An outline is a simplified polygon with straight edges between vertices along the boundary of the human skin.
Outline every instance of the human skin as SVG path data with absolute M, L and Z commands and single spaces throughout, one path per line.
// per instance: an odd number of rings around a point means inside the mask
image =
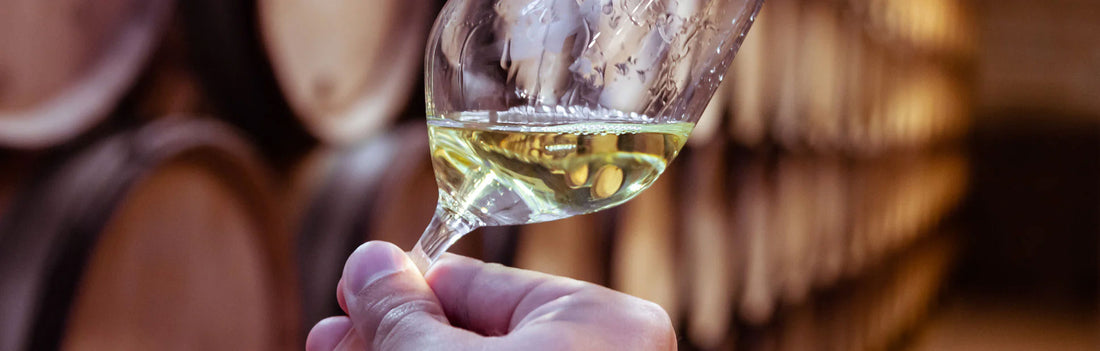
M 386 242 L 373 241 L 362 245 L 349 257 L 337 288 L 338 301 L 347 316 L 330 317 L 316 324 L 307 338 L 306 349 L 310 351 L 353 350 L 642 350 L 676 350 L 675 335 L 667 313 L 656 304 L 596 285 L 566 278 L 492 264 L 456 255 L 445 254 L 424 277 L 404 252 L 394 245 Z

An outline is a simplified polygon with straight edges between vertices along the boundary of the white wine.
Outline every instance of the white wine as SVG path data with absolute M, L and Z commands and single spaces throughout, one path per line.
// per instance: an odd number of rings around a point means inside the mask
M 541 222 L 610 208 L 629 200 L 652 184 L 681 149 L 694 125 L 686 122 L 664 123 L 639 123 L 630 121 L 567 123 L 534 126 L 503 123 L 485 123 L 487 116 L 497 117 L 496 113 L 466 112 L 448 119 L 430 118 L 428 122 L 433 164 L 440 189 L 441 207 L 462 215 L 471 214 L 486 225 L 503 225 Z M 556 120 L 567 120 L 569 116 L 557 115 Z M 501 115 L 500 119 L 518 117 Z

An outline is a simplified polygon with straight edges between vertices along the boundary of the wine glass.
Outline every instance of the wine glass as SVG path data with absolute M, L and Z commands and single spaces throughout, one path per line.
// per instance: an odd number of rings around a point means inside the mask
M 440 192 L 435 215 L 413 250 L 412 258 L 423 272 L 454 242 L 477 227 L 534 223 L 598 211 L 622 204 L 650 186 L 678 153 L 721 80 L 764 0 L 449 0 L 436 20 L 426 51 L 426 100 L 432 163 Z

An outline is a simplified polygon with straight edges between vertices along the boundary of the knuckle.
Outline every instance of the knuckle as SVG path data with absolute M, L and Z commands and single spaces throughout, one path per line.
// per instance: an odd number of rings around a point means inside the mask
M 415 298 L 398 302 L 386 311 L 376 327 L 373 342 L 380 349 L 388 349 L 384 345 L 390 344 L 396 340 L 401 340 L 416 336 L 418 327 L 442 314 L 435 303 L 421 298 Z

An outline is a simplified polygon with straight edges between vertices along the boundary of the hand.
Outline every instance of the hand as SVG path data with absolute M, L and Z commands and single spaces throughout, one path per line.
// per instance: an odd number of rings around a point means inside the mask
M 307 338 L 306 349 L 310 351 L 355 350 L 676 350 L 675 336 L 668 315 L 656 304 L 589 283 L 479 261 L 455 255 L 446 255 L 437 262 L 424 278 L 405 253 L 393 244 L 375 241 L 362 244 L 348 259 L 337 292 L 338 301 L 348 316 L 330 317 L 315 325 Z

